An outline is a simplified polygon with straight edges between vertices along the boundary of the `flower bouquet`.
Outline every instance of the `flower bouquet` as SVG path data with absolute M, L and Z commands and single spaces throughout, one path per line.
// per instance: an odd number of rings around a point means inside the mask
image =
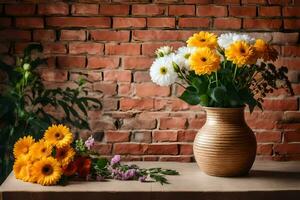
M 243 107 L 245 104 L 249 106 L 251 113 L 256 106 L 262 109 L 263 98 L 269 93 L 272 93 L 275 89 L 284 88 L 293 94 L 292 88 L 287 76 L 288 69 L 285 67 L 276 68 L 270 61 L 274 62 L 278 57 L 278 52 L 272 46 L 262 39 L 256 39 L 246 34 L 226 33 L 218 36 L 213 33 L 205 32 L 199 32 L 190 37 L 187 41 L 187 46 L 180 47 L 176 52 L 171 47 L 165 46 L 157 49 L 156 54 L 157 57 L 150 68 L 150 75 L 153 82 L 161 86 L 168 86 L 174 83 L 181 85 L 185 90 L 179 98 L 191 105 L 195 105 L 199 104 L 203 106 L 214 107 Z
M 283 88 L 293 95 L 293 90 L 287 76 L 288 69 L 285 67 L 276 68 L 272 63 L 278 58 L 278 53 L 275 48 L 262 39 L 256 39 L 246 34 L 229 33 L 221 34 L 219 37 L 213 33 L 205 32 L 199 32 L 190 37 L 187 41 L 187 46 L 181 47 L 175 51 L 170 47 L 166 46 L 157 49 L 156 54 L 157 57 L 150 68 L 150 75 L 153 82 L 161 86 L 168 86 L 175 83 L 183 87 L 184 91 L 179 98 L 191 105 L 199 105 L 203 106 L 207 117 L 206 122 L 195 137 L 193 148 L 195 158 L 199 166 L 205 173 L 215 176 L 240 176 L 248 173 L 255 159 L 257 146 L 256 139 L 253 132 L 247 125 L 244 119 L 244 111 L 245 105 L 248 105 L 251 114 L 256 106 L 263 110 L 263 99 L 268 93 L 272 93 L 275 89 Z
M 89 137 L 86 141 L 79 139 L 73 142 L 73 135 L 70 131 L 70 129 L 63 125 L 51 125 L 45 132 L 43 138 L 36 142 L 32 136 L 26 136 L 20 139 L 15 143 L 13 152 L 15 159 L 13 170 L 15 177 L 26 182 L 37 183 L 45 186 L 58 184 L 63 185 L 67 184 L 67 180 L 74 180 L 101 181 L 105 179 L 130 180 L 138 180 L 142 182 L 152 181 L 156 181 L 162 184 L 169 183 L 164 175 L 178 175 L 179 173 L 175 170 L 156 168 L 146 169 L 140 168 L 136 165 L 131 165 L 121 164 L 121 157 L 116 155 L 109 161 L 91 150 L 94 143 L 93 137 Z

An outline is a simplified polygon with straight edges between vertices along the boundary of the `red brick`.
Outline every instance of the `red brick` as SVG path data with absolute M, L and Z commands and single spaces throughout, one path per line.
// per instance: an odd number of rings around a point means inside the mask
M 277 154 L 291 154 L 295 153 L 294 154 L 298 153 L 299 155 L 300 151 L 300 145 L 299 143 L 297 144 L 275 144 L 274 147 L 274 152 Z
M 139 71 L 138 71 L 134 73 L 134 82 L 140 83 L 147 82 L 151 82 L 151 78 L 149 74 L 149 72 Z
M 17 30 L 7 29 L 5 30 L 0 30 L 0 40 L 4 40 L 4 41 L 8 40 L 19 41 L 30 41 L 31 39 L 31 35 L 30 31 L 21 30 Z
M 273 145 L 271 144 L 258 144 L 257 147 L 257 155 L 272 155 L 273 150 L 272 149 Z
M 53 30 L 34 30 L 33 33 L 33 40 L 36 41 L 54 41 L 56 38 L 55 31 Z
M 290 57 L 279 57 L 279 58 L 275 63 L 274 62 L 275 66 L 285 66 L 290 70 L 299 70 L 299 66 L 300 60 L 297 56 L 296 58 Z
M 178 141 L 181 142 L 193 142 L 195 137 L 197 133 L 197 131 L 195 130 L 181 130 L 179 131 L 178 132 Z
M 276 29 L 280 29 L 280 28 L 282 25 L 282 20 L 280 19 L 244 19 L 244 25 L 243 25 L 245 29 L 261 29 L 265 30 Z
M 134 57 L 130 56 L 132 57 L 124 57 L 123 60 L 123 68 L 126 69 L 131 69 L 140 70 L 149 69 L 151 65 L 152 64 L 154 59 L 153 58 L 145 57 Z
M 262 132 L 257 132 L 256 134 L 256 138 L 258 143 L 268 143 L 272 142 L 277 143 L 281 142 L 281 132 L 279 131 L 264 131 Z
M 119 84 L 118 85 L 118 96 L 124 96 L 126 97 L 131 96 L 132 92 L 132 85 L 129 83 L 121 83 Z
M 97 132 L 95 131 L 111 130 L 115 130 L 116 128 L 114 124 L 114 120 L 110 117 L 106 116 L 103 116 L 99 119 L 91 119 L 89 120 L 90 126 L 92 131 Z M 104 109 L 106 105 L 105 106 L 106 102 L 104 100 L 103 102 L 102 101 L 103 105 L 102 111 Z M 107 98 L 108 100 L 110 99 L 108 98 Z
M 41 77 L 44 81 L 57 82 L 63 82 L 67 81 L 68 76 L 68 72 L 65 70 L 61 70 L 45 69 L 41 69 L 43 70 L 39 70 Z
M 214 3 L 217 4 L 240 4 L 240 0 L 214 0 Z
M 277 16 L 281 16 L 281 8 L 278 6 L 261 6 L 258 11 L 259 16 L 270 17 Z
M 174 28 L 175 26 L 175 18 L 147 18 L 147 27 L 158 28 L 158 27 L 167 28 Z
M 134 4 L 136 5 L 132 5 L 132 15 L 142 15 L 153 16 L 164 15 L 166 12 L 167 7 L 164 5 L 150 4 L 146 4 L 142 5 Z
M 296 46 L 288 45 L 287 46 L 283 46 L 281 47 L 282 49 L 282 55 L 288 57 L 300 57 L 300 46 Z
M 115 68 L 119 66 L 119 58 L 117 57 L 107 57 L 91 56 L 92 57 L 88 57 L 88 61 L 87 68 L 95 69 L 104 68 Z
M 128 119 L 124 119 L 123 121 L 123 124 L 121 128 L 121 129 L 126 130 L 132 130 L 149 129 L 155 129 L 156 127 L 156 120 L 154 119 L 143 119 L 132 118 Z
M 284 121 L 287 122 L 300 122 L 300 113 L 297 109 L 297 111 L 288 111 L 284 112 Z
M 105 81 L 126 82 L 130 82 L 131 80 L 131 71 L 127 70 L 121 70 L 123 71 L 117 70 L 112 70 L 108 71 L 104 71 L 104 79 Z
M 208 28 L 210 25 L 210 21 L 212 21 L 208 18 L 179 18 L 178 26 L 184 28 L 192 28 L 190 27 L 199 28 Z
M 169 8 L 169 15 L 182 16 L 194 16 L 195 14 L 195 6 L 193 5 L 170 5 Z
M 31 18 L 16 18 L 16 27 L 21 28 L 42 28 L 44 27 L 44 23 L 43 18 L 29 17 Z
M 267 2 L 267 0 L 242 0 L 242 4 L 266 4 Z
M 139 55 L 140 53 L 140 48 L 141 48 L 140 44 L 134 43 L 123 43 L 119 45 L 117 44 L 111 44 L 107 43 L 105 47 L 105 54 L 108 55 Z
M 179 149 L 180 147 L 180 155 L 193 155 L 193 145 L 191 144 L 180 144 Z
M 241 17 L 255 17 L 256 15 L 256 7 L 254 6 L 230 6 L 229 9 L 229 16 L 236 17 L 240 16 Z
M 97 4 L 89 4 L 75 3 L 77 4 L 73 4 L 71 9 L 71 13 L 74 15 L 87 15 L 85 16 L 93 15 L 97 15 L 99 11 L 98 12 L 99 8 L 99 5 Z
M 99 43 L 95 43 L 77 42 L 71 42 L 73 43 L 69 43 L 69 53 L 72 54 L 103 54 L 104 48 L 104 44 Z
M 172 41 L 185 40 L 189 38 L 194 32 L 195 31 L 188 31 L 170 30 L 134 30 L 132 34 L 133 40 L 144 41 Z
M 205 4 L 212 4 L 213 2 L 213 0 L 184 0 L 184 3 L 191 4 L 199 4 L 197 5 L 202 4 L 204 5 Z M 218 0 L 214 0 L 217 1 L 221 1 L 218 3 L 225 3 L 223 1 L 225 0 L 220 0 L 222 1 Z
M 293 110 L 297 110 L 298 108 L 298 102 L 296 98 L 287 98 L 285 99 L 265 99 L 263 106 L 265 110 L 275 110 L 280 111 Z
M 113 20 L 113 28 L 141 28 L 146 27 L 146 19 L 144 18 L 128 18 L 114 17 Z
M 299 17 L 300 15 L 300 6 L 294 6 L 292 7 L 283 7 L 283 16 L 288 17 Z
M 56 3 L 43 4 L 39 4 L 38 7 L 38 13 L 41 15 L 68 15 L 69 13 L 69 7 L 67 3 L 59 2 L 54 2 Z
M 86 59 L 85 56 L 59 56 L 58 58 L 57 56 L 58 66 L 61 68 L 84 68 L 86 63 Z
M 152 140 L 151 131 L 134 131 L 132 135 L 131 141 L 135 142 L 144 143 L 151 143 Z
M 64 40 L 69 41 L 78 40 L 82 41 L 86 39 L 86 34 L 84 30 L 61 30 L 60 39 L 60 40 Z
M 176 49 L 186 44 L 182 42 L 159 42 L 157 43 L 143 43 L 142 46 L 142 54 L 144 55 L 153 56 L 155 54 L 155 50 L 160 47 L 163 46 L 170 46 L 174 48 L 172 49 Z
M 12 19 L 7 17 L 1 17 L 0 20 L 0 27 L 2 28 L 6 27 L 5 28 L 13 26 L 12 25 Z
M 10 44 L 9 43 L 5 43 L 1 42 L 0 45 L 0 53 L 8 53 L 9 52 L 9 48 Z M 4 80 L 2 79 L 0 78 L 0 80 Z
M 286 5 L 291 4 L 292 1 L 290 0 L 268 0 L 268 3 L 271 5 Z M 294 2 L 295 5 L 298 5 L 296 4 L 298 3 Z
M 35 12 L 35 5 L 31 4 L 12 4 L 10 5 L 6 5 L 5 7 L 5 11 L 6 15 L 18 16 L 22 16 L 33 15 Z
M 133 143 L 116 143 L 115 145 L 114 143 L 113 152 L 114 154 L 118 154 L 125 155 L 123 154 L 140 155 L 145 154 L 145 153 L 147 150 L 147 146 L 145 145 Z
M 111 155 L 112 148 L 112 144 L 97 143 L 96 142 L 92 148 L 92 150 L 96 152 L 100 155 Z
M 189 129 L 197 129 L 197 130 L 201 128 L 202 128 L 202 127 L 204 124 L 206 120 L 205 118 L 191 118 L 193 119 L 189 119 Z
M 177 131 L 154 131 L 153 134 L 153 141 L 156 142 L 173 142 L 177 141 Z
M 57 42 L 51 42 L 53 43 L 45 42 L 47 43 L 43 43 L 44 50 L 43 53 L 48 54 L 63 54 L 67 53 L 67 49 L 65 44 Z
M 163 87 L 156 85 L 153 83 L 139 83 L 141 84 L 136 84 L 136 95 L 142 97 L 162 96 L 169 96 L 171 92 L 170 89 L 170 87 Z
M 93 84 L 93 90 L 95 91 L 99 91 L 103 93 L 104 95 L 108 96 L 112 96 L 116 94 L 117 92 L 117 87 L 116 83 L 99 82 Z
M 50 17 L 46 18 L 46 23 L 48 26 L 59 27 L 86 27 L 105 28 L 109 28 L 110 26 L 110 18 L 106 17 L 86 17 L 88 18 L 82 17 Z
M 209 5 L 205 6 L 206 5 L 202 6 L 198 6 L 197 9 L 196 14 L 197 12 L 197 16 L 209 16 L 220 17 L 227 16 L 227 8 L 224 6 L 219 6 Z
M 129 41 L 130 31 L 120 31 L 102 30 L 91 30 L 90 32 L 91 38 L 92 40 L 99 41 L 114 41 L 123 42 L 127 42 Z
M 284 142 L 300 142 L 300 135 L 299 131 L 285 131 L 284 134 Z
M 130 137 L 130 132 L 126 131 L 107 131 L 106 130 L 105 135 L 106 142 L 128 142 Z
M 214 21 L 214 27 L 218 29 L 241 29 L 241 19 L 235 18 L 216 18 Z
M 266 111 L 262 112 L 258 110 L 259 111 L 256 111 L 251 114 L 249 112 L 245 112 L 245 114 L 246 120 L 249 126 L 253 129 L 274 129 L 278 123 L 279 122 L 282 120 L 283 116 L 283 112 L 279 111 L 270 111 L 264 110 Z
M 154 103 L 153 99 L 143 98 L 145 99 L 137 99 L 123 98 L 121 99 L 120 100 L 120 109 L 121 111 L 142 110 L 149 110 L 153 109 L 154 105 Z
M 176 117 L 170 117 L 168 118 L 161 118 L 160 121 L 160 127 L 158 128 L 163 129 L 185 129 L 187 125 L 187 120 L 186 118 Z
M 121 15 L 128 15 L 129 13 L 129 5 L 112 5 L 106 4 L 108 5 L 100 5 L 100 15 L 112 16 Z
M 298 28 L 300 25 L 300 19 L 284 19 L 284 29 L 289 29 L 291 30 L 298 29 Z
M 296 45 L 297 41 L 298 43 L 299 33 L 293 32 L 295 33 L 290 33 L 274 32 L 276 33 L 272 33 L 272 38 L 273 40 L 271 41 L 275 44 L 284 44 L 289 43 L 293 44 L 294 42 Z
M 148 149 L 147 154 L 152 155 L 177 155 L 178 153 L 178 145 L 176 144 L 150 144 L 148 147 Z

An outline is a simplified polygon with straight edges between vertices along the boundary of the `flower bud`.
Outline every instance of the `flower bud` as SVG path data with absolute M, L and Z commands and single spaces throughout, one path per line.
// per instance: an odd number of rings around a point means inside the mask
M 31 68 L 30 64 L 26 63 L 23 65 L 23 69 L 26 71 L 30 70 L 30 66 Z

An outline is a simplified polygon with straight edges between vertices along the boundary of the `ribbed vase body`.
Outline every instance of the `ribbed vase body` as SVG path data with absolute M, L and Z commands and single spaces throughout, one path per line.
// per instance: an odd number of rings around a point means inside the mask
M 219 108 L 205 107 L 206 113 L 206 124 L 200 129 L 195 138 L 193 149 L 195 158 L 198 165 L 202 171 L 209 175 L 226 177 L 241 176 L 247 174 L 251 168 L 255 158 L 257 145 L 255 136 L 252 130 L 247 125 L 244 119 L 244 108 Z

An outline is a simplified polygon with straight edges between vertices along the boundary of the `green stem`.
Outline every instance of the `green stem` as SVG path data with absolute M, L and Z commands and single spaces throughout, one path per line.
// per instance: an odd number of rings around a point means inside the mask
M 216 84 L 218 88 L 219 85 L 218 76 L 218 72 L 217 71 L 215 72 L 216 78 Z
M 179 85 L 185 89 L 186 89 L 186 87 L 180 83 L 176 82 L 174 83 Z
M 237 71 L 237 64 L 235 67 L 233 80 L 235 80 L 236 75 Z

